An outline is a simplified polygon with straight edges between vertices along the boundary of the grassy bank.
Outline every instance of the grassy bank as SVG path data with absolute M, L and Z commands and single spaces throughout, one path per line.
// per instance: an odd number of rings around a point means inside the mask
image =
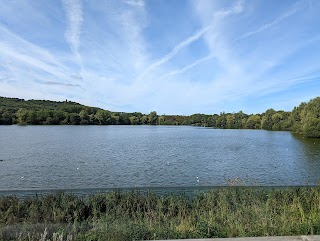
M 320 188 L 263 189 L 239 188 L 231 187 L 204 192 L 193 197 L 166 195 L 168 196 L 158 196 L 152 193 L 144 194 L 137 192 L 113 192 L 82 197 L 64 194 L 41 196 L 25 199 L 19 199 L 15 197 L 0 197 L 0 240 L 97 240 L 138 240 L 188 238 L 232 237 L 259 236 L 320 234 Z

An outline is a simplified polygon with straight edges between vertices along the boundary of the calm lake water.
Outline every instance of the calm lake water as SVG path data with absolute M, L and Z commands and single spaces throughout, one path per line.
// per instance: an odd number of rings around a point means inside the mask
M 182 186 L 227 185 L 230 179 L 241 178 L 244 183 L 250 185 L 295 185 L 318 184 L 320 179 L 320 139 L 307 139 L 294 135 L 289 132 L 276 132 L 257 130 L 223 130 L 183 126 L 6 126 L 0 126 L 0 189 L 17 189 L 78 188 L 93 188 L 169 186 Z

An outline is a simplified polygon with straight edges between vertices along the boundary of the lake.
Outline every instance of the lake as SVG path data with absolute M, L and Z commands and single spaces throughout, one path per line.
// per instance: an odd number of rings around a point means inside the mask
M 195 186 L 206 186 L 235 184 L 258 185 L 295 185 L 318 184 L 320 179 L 320 139 L 306 139 L 288 132 L 277 132 L 258 130 L 225 130 L 186 126 L 17 126 L 12 126 L 0 126 L 0 189 L 5 190 L 18 189 L 89 188 L 160 187 Z

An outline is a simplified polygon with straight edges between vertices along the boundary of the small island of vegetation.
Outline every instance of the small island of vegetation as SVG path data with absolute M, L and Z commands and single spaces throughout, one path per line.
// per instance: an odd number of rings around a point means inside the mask
M 94 107 L 90 107 L 66 100 L 62 102 L 43 100 L 28 100 L 13 98 L 0 97 L 0 125 L 22 124 L 39 125 L 64 125 L 68 124 L 73 125 L 192 125 L 210 127 L 225 129 L 257 129 L 281 131 L 292 131 L 303 135 L 307 137 L 320 137 L 320 97 L 315 98 L 306 103 L 304 102 L 290 112 L 286 111 L 270 109 L 261 114 L 246 114 L 241 111 L 234 113 L 206 114 L 194 114 L 189 116 L 173 115 L 158 115 L 154 110 L 148 114 L 143 114 L 139 112 L 130 113 L 118 112 L 114 112 Z

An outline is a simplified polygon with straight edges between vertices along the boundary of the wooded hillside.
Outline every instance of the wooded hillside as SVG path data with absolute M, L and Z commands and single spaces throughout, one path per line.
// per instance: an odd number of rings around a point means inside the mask
M 153 125 L 193 125 L 220 128 L 223 129 L 254 129 L 294 131 L 307 137 L 320 137 L 320 97 L 315 98 L 306 103 L 304 102 L 290 112 L 279 110 L 269 109 L 265 112 L 261 114 L 246 114 L 241 111 L 234 113 L 228 113 L 222 112 L 219 114 L 194 114 L 189 116 L 173 115 L 158 115 L 154 110 L 148 114 L 143 114 L 139 112 L 130 113 L 118 112 L 113 112 L 94 107 L 90 107 L 66 100 L 62 102 L 43 100 L 26 100 L 15 98 L 0 97 L 0 125 L 22 124 L 41 125 L 58 125 L 62 124 L 81 125 L 144 125 L 148 124 Z

